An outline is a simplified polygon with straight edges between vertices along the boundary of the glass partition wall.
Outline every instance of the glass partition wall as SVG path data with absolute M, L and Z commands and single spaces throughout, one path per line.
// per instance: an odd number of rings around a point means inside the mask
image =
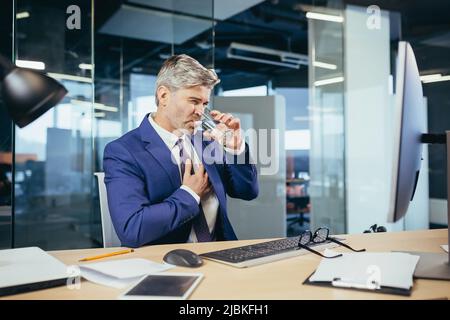
M 163 61 L 171 55 L 183 53 L 191 55 L 208 68 L 214 68 L 221 80 L 211 100 L 211 106 L 226 109 L 242 117 L 244 129 L 257 128 L 265 136 L 247 137 L 247 141 L 255 145 L 256 155 L 267 167 L 258 165 L 261 187 L 260 197 L 251 204 L 230 200 L 231 216 L 240 239 L 295 235 L 311 226 L 310 172 L 314 167 L 309 159 L 311 129 L 309 103 L 308 78 L 311 68 L 308 58 L 308 20 L 305 14 L 308 9 L 286 1 L 249 0 L 245 1 L 181 0 L 160 1 L 148 0 L 75 1 L 75 9 L 66 1 L 44 1 L 16 0 L 17 10 L 24 13 L 16 19 L 15 46 L 18 60 L 42 62 L 45 72 L 62 82 L 69 90 L 67 97 L 56 107 L 32 124 L 16 133 L 16 202 L 14 231 L 15 237 L 14 246 L 38 245 L 46 249 L 93 247 L 102 245 L 97 181 L 93 174 L 102 170 L 103 151 L 106 144 L 140 125 L 146 114 L 156 110 L 154 95 L 156 75 Z M 268 207 L 267 216 L 258 216 L 258 212 Z M 311 184 L 311 196 L 315 187 Z
M 13 171 L 13 144 L 14 126 L 8 114 L 2 98 L 1 89 L 0 85 L 0 249 L 12 247 L 12 207 L 13 203 L 12 199 L 13 195 Z M 13 0 L 2 1 L 2 8 L 0 11 L 0 54 L 5 57 L 13 59 L 13 43 L 12 38 L 14 22 L 13 16 L 14 12 Z
M 310 100 L 309 109 L 311 133 L 310 169 L 311 178 L 310 185 L 312 220 L 313 227 L 327 226 L 331 228 L 332 233 L 345 233 L 346 228 L 345 185 L 345 153 L 344 116 L 345 112 L 344 101 L 345 80 L 344 75 L 344 52 L 343 48 L 344 42 L 344 12 L 341 8 L 342 4 L 340 1 L 334 1 L 330 7 L 317 7 L 310 11 L 311 15 L 308 20 L 309 44 L 309 80 Z
M 103 151 L 107 143 L 140 125 L 148 113 L 155 111 L 155 84 L 157 73 L 164 60 L 174 54 L 185 53 L 195 58 L 208 68 L 214 68 L 221 81 L 215 88 L 210 107 L 239 115 L 244 129 L 255 129 L 246 139 L 252 146 L 260 178 L 260 195 L 252 202 L 228 199 L 230 218 L 240 239 L 294 236 L 307 229 L 326 226 L 334 233 L 359 232 L 374 223 L 385 224 L 383 209 L 376 215 L 363 209 L 370 201 L 380 204 L 389 192 L 387 172 L 389 166 L 387 146 L 394 93 L 392 78 L 395 67 L 395 43 L 401 39 L 410 41 L 416 53 L 420 71 L 422 75 L 441 74 L 437 81 L 424 83 L 429 109 L 429 129 L 437 131 L 449 125 L 441 114 L 446 105 L 445 80 L 450 68 L 444 58 L 446 50 L 444 16 L 406 9 L 402 4 L 370 9 L 361 1 L 325 0 L 164 0 L 10 0 L 9 16 L 14 18 L 10 54 L 18 65 L 39 69 L 63 83 L 69 92 L 62 102 L 26 128 L 13 130 L 9 120 L 2 116 L 0 147 L 0 180 L 9 190 L 2 188 L 0 208 L 1 247 L 39 246 L 46 250 L 97 247 L 102 246 L 100 210 L 95 172 L 102 171 Z M 430 218 L 445 205 L 439 183 L 430 183 L 430 200 L 427 191 L 428 180 L 422 179 L 420 208 L 430 206 Z M 430 147 L 430 182 L 443 180 L 444 173 L 439 170 L 438 151 Z M 372 160 L 375 153 L 379 158 L 374 167 L 387 174 L 372 174 L 364 164 Z M 418 36 L 416 26 L 428 25 L 426 31 Z M 369 92 L 372 96 L 369 104 L 363 101 Z M 437 12 L 447 12 L 444 7 L 434 6 Z M 369 114 L 372 121 L 365 126 Z M 407 222 L 400 229 L 413 225 Z M 372 77 L 364 76 L 369 69 Z
M 172 54 L 179 53 L 190 54 L 208 67 L 213 67 L 213 52 L 210 46 L 197 54 L 190 51 L 199 42 L 212 43 L 212 2 L 202 0 L 200 16 L 197 8 L 183 7 L 183 1 L 107 1 L 37 1 L 16 0 L 17 11 L 21 14 L 16 16 L 17 29 L 15 35 L 16 63 L 38 68 L 64 84 L 69 92 L 62 102 L 26 128 L 16 131 L 16 158 L 14 246 L 19 247 L 35 245 L 50 250 L 55 249 L 97 247 L 102 245 L 97 179 L 92 174 L 102 170 L 103 149 L 108 142 L 139 126 L 146 114 L 156 110 L 154 98 L 156 75 L 163 61 Z
M 81 248 L 99 246 L 98 240 L 99 219 L 94 215 L 92 195 L 94 191 L 93 168 L 93 134 L 95 111 L 92 107 L 94 89 L 93 82 L 93 4 L 92 0 L 72 1 L 46 1 L 16 0 L 15 33 L 15 63 L 20 66 L 37 69 L 60 81 L 68 90 L 68 94 L 59 104 L 27 127 L 15 130 L 14 248 L 34 245 L 47 249 Z

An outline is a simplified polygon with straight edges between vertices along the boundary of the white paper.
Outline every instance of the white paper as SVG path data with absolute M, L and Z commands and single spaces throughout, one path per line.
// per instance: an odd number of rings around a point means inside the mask
M 441 247 L 444 251 L 449 252 L 449 246 L 447 245 L 441 245 Z
M 334 279 L 341 279 L 338 281 L 359 287 L 364 286 L 368 288 L 373 288 L 373 282 L 383 286 L 405 289 L 410 289 L 413 284 L 413 274 L 420 256 L 410 255 L 412 254 L 397 252 L 377 252 L 373 253 L 365 252 L 359 253 L 344 253 L 342 257 L 330 259 L 323 258 L 314 274 L 311 276 L 310 281 L 320 281 L 333 282 Z M 324 253 L 326 256 L 337 254 L 331 250 L 326 249 Z
M 148 274 L 160 272 L 173 268 L 175 266 L 168 264 L 161 264 L 153 262 L 149 260 L 138 258 L 126 259 L 80 265 L 81 275 L 87 280 L 99 284 L 119 288 L 123 288 L 128 286 L 137 281 L 145 275 Z

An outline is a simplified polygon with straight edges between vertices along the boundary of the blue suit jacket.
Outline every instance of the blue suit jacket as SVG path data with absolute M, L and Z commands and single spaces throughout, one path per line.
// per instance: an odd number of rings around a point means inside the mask
M 178 166 L 172 162 L 170 151 L 148 121 L 148 114 L 142 122 L 139 127 L 129 132 L 120 138 L 111 142 L 105 147 L 103 164 L 108 197 L 108 203 L 113 224 L 117 234 L 123 246 L 136 247 L 148 244 L 179 243 L 187 241 L 192 227 L 193 219 L 200 213 L 200 208 L 196 201 L 187 191 L 180 189 L 181 181 Z M 250 164 L 247 144 L 245 150 L 245 162 L 237 164 L 237 156 L 222 152 L 222 164 L 208 164 L 207 158 L 203 159 L 204 166 L 219 201 L 219 206 L 215 232 L 216 240 L 237 240 L 236 236 L 227 216 L 226 203 L 226 195 L 246 200 L 252 200 L 258 196 L 257 172 L 255 166 Z M 203 149 L 213 142 L 204 142 L 198 146 Z M 197 154 L 201 155 L 202 150 L 197 150 Z

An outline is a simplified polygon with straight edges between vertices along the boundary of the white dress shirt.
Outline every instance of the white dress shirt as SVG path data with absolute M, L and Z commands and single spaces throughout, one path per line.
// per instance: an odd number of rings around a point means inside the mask
M 190 188 L 183 184 L 180 188 L 186 191 L 199 203 L 201 202 L 206 221 L 208 225 L 210 233 L 213 233 L 215 224 L 216 222 L 219 205 L 218 198 L 213 190 L 209 195 L 202 199 Z M 148 118 L 151 125 L 164 142 L 171 152 L 173 157 L 178 165 L 180 173 L 181 181 L 182 182 L 180 162 L 181 164 L 180 155 L 180 151 L 178 145 L 175 143 L 178 141 L 179 137 L 158 125 L 153 119 L 151 113 Z M 200 160 L 189 138 L 185 134 L 181 137 L 183 140 L 183 148 L 190 156 L 190 158 L 194 164 L 201 164 Z M 193 227 L 189 237 L 188 242 L 197 242 L 197 238 Z

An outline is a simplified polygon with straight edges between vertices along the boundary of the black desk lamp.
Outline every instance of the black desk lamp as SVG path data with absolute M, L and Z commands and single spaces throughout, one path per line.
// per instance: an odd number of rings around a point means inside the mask
M 0 82 L 2 95 L 8 111 L 12 119 L 21 129 L 35 120 L 59 102 L 67 93 L 66 88 L 52 78 L 38 72 L 32 70 L 17 67 L 4 57 L 0 55 Z

